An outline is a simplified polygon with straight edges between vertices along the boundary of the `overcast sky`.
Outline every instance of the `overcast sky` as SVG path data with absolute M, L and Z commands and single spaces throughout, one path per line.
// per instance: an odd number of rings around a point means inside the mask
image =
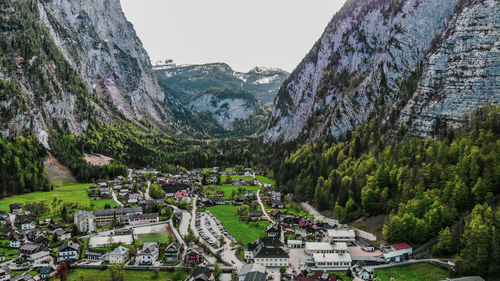
M 255 66 L 278 67 L 288 71 L 293 70 L 320 37 L 334 13 L 340 9 L 345 0 L 120 0 L 128 20 L 132 22 L 152 61 L 171 59 L 178 64 L 195 64 L 217 62 L 226 62 L 238 71 L 247 71 Z

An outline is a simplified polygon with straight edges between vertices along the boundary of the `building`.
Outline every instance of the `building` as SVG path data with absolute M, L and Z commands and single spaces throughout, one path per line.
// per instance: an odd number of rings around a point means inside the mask
M 79 251 L 80 245 L 71 241 L 68 241 L 59 246 L 58 250 L 58 262 L 61 261 L 71 261 L 78 260 L 79 258 Z
M 343 254 L 347 253 L 347 244 L 343 242 L 336 243 L 316 242 L 306 242 L 305 247 L 305 252 L 310 255 L 313 255 L 319 253 L 326 253 L 324 254 L 331 253 Z
M 89 249 L 85 251 L 85 259 L 93 261 L 100 261 L 104 260 L 104 256 L 105 256 L 106 252 L 105 250 Z
M 94 215 L 92 212 L 88 212 L 83 210 L 80 210 L 74 214 L 74 224 L 80 233 L 87 233 L 92 232 L 96 230 L 95 219 Z
M 108 254 L 109 263 L 112 264 L 121 264 L 128 260 L 129 249 L 122 246 L 118 246 L 120 247 L 115 248 L 112 252 Z
M 33 217 L 30 215 L 17 215 L 15 219 L 15 225 L 22 230 L 27 230 L 34 229 L 35 227 L 35 225 Z
M 41 268 L 40 273 L 40 277 L 44 279 L 47 278 L 48 278 L 52 271 L 52 268 L 49 266 L 45 266 Z
M 342 254 L 330 253 L 328 254 L 314 254 L 313 257 L 314 266 L 319 269 L 338 270 L 348 270 L 352 263 L 351 258 L 349 254 Z
M 277 223 L 273 223 L 266 228 L 266 232 L 269 237 L 273 237 L 280 236 L 280 225 Z
M 10 211 L 10 213 L 17 215 L 21 215 L 23 210 L 23 204 L 21 203 L 14 203 L 9 205 Z
M 267 280 L 266 268 L 264 266 L 257 264 L 253 263 L 255 264 L 244 264 L 240 269 L 238 272 L 238 279 L 239 281 L 243 281 L 247 280 L 247 275 L 249 278 L 249 280 Z M 263 279 L 254 279 L 257 277 L 261 278 L 262 276 L 261 275 L 257 276 L 253 273 L 260 273 L 264 274 L 265 278 Z
M 287 243 L 288 248 L 302 248 L 304 244 L 302 240 L 288 240 Z
M 280 267 L 285 266 L 285 267 L 289 266 L 289 256 L 282 248 L 276 247 L 261 247 L 255 255 L 254 258 L 254 262 L 259 265 L 266 267 Z
M 4 266 L 0 267 L 0 281 L 5 281 L 10 279 L 11 271 L 9 267 L 10 266 Z
M 19 252 L 24 255 L 27 256 L 28 256 L 41 250 L 41 246 L 39 244 L 31 243 L 26 243 L 19 248 Z
M 367 268 L 360 266 L 356 264 L 357 265 L 353 265 L 351 268 L 352 275 L 366 281 L 369 281 L 373 279 L 373 274 L 374 270 L 371 268 Z
M 151 223 L 155 223 L 159 222 L 159 214 L 157 213 L 149 213 L 147 214 L 129 214 L 127 220 L 128 224 L 131 225 L 135 225 Z
M 95 219 L 96 224 L 103 225 L 111 223 L 115 220 L 119 223 L 127 223 L 127 216 L 135 214 L 142 214 L 143 212 L 141 207 L 131 207 L 129 208 L 106 209 L 100 209 L 93 212 Z
M 140 264 L 143 265 L 151 265 L 158 259 L 159 251 L 159 247 L 158 242 L 144 242 L 143 245 L 141 252 L 139 254 L 140 260 Z
M 168 263 L 179 262 L 180 260 L 180 256 L 182 247 L 181 247 L 180 243 L 176 242 L 173 242 L 165 248 L 165 261 Z
M 24 236 L 20 235 L 22 234 L 14 233 L 16 234 L 11 235 L 10 240 L 10 247 L 13 248 L 20 248 L 24 240 Z
M 60 230 L 56 230 L 54 233 L 56 236 L 58 241 L 63 241 L 67 239 L 71 238 L 71 232 L 70 232 L 66 230 L 58 229 Z
M 400 243 L 392 245 L 391 246 L 391 251 L 383 254 L 383 256 L 384 260 L 388 263 L 395 262 L 401 262 L 407 260 L 409 260 L 411 255 L 412 255 L 413 251 L 412 247 L 406 243 Z
M 49 263 L 50 259 L 51 259 L 50 254 L 49 252 L 45 251 L 39 251 L 41 252 L 37 252 L 28 256 L 28 260 L 32 265 L 33 266 L 42 265 L 40 264 L 45 264 Z
M 124 235 L 120 235 L 100 236 L 94 236 L 90 237 L 89 242 L 89 248 L 100 248 L 110 246 L 117 243 L 121 243 L 125 245 L 130 245 L 133 243 L 133 239 L 132 235 L 128 234 Z
M 185 263 L 189 265 L 196 265 L 202 263 L 204 260 L 204 256 L 203 249 L 195 247 L 191 248 L 189 248 L 186 252 L 185 259 Z
M 266 281 L 268 276 L 267 275 L 266 273 L 260 272 L 251 272 L 247 274 L 243 280 L 244 281 Z
M 187 281 L 210 281 L 215 280 L 215 278 L 213 274 L 211 269 L 207 267 L 196 267 L 192 273 L 186 280 Z
M 345 229 L 328 229 L 327 232 L 328 237 L 331 242 L 344 242 L 348 244 L 349 245 L 355 242 L 356 235 L 354 231 L 355 230 Z
M 250 214 L 250 219 L 253 221 L 260 221 L 262 216 L 262 212 L 260 211 L 250 211 L 249 216 Z

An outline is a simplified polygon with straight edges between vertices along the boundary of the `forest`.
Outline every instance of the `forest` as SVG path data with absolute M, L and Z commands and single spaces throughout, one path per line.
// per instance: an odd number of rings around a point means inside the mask
M 384 238 L 392 242 L 408 242 L 418 246 L 435 237 L 453 236 L 453 241 L 460 241 L 460 237 L 469 236 L 469 232 L 483 236 L 486 247 L 481 252 L 474 244 L 481 240 L 469 239 L 445 247 L 444 251 L 457 252 L 467 260 L 482 254 L 489 258 L 496 257 L 495 267 L 500 260 L 499 243 L 498 213 L 496 219 L 491 207 L 498 205 L 498 196 L 500 192 L 500 108 L 484 108 L 474 111 L 461 128 L 451 129 L 440 120 L 433 130 L 434 138 L 398 137 L 395 131 L 381 129 L 381 119 L 375 118 L 342 139 L 333 142 L 321 141 L 311 144 L 306 144 L 288 154 L 283 162 L 275 166 L 275 173 L 278 177 L 278 183 L 284 191 L 294 193 L 298 201 L 312 201 L 322 210 L 332 210 L 341 221 L 349 222 L 359 218 L 389 213 L 391 219 L 384 229 Z M 467 220 L 465 228 L 456 226 L 456 220 Z M 463 271 L 470 272 L 479 269 L 472 267 Z

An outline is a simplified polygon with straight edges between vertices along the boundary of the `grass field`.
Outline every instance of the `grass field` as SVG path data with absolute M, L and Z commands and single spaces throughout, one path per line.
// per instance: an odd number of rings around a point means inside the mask
M 232 176 L 230 176 L 232 181 L 237 181 L 241 180 L 248 181 L 252 181 L 253 179 L 254 178 L 250 176 L 234 175 Z M 222 180 L 223 184 L 228 177 L 229 176 L 221 176 L 221 182 Z
M 124 270 L 124 281 L 133 281 L 156 280 L 183 280 L 187 277 L 188 273 L 180 271 L 178 272 L 174 272 L 160 271 L 157 277 L 154 276 L 153 271 L 131 270 Z M 76 269 L 69 272 L 68 281 L 72 281 L 103 280 L 111 280 L 111 274 L 109 270 L 89 269 Z
M 155 241 L 161 243 L 165 243 L 169 244 L 172 240 L 170 236 L 167 232 L 161 232 L 163 233 L 158 233 L 142 234 L 138 235 L 138 240 L 137 238 L 136 243 L 137 245 L 141 245 L 145 242 L 150 242 Z
M 207 210 L 211 211 L 223 224 L 227 231 L 237 239 L 241 243 L 245 245 L 259 238 L 263 234 L 265 233 L 265 228 L 269 225 L 269 221 L 253 222 L 239 221 L 237 214 L 237 206 L 223 205 L 219 205 L 217 206 L 208 207 Z
M 259 188 L 258 186 L 238 186 L 228 185 L 225 185 L 221 186 L 214 186 L 225 192 L 223 199 L 230 199 L 232 191 L 235 190 L 235 192 L 238 192 L 238 189 L 241 188 L 245 190 L 252 190 L 256 192 Z M 217 192 L 214 190 L 208 190 L 207 192 L 210 194 L 214 194 Z
M 43 202 L 49 206 L 53 203 L 54 197 L 68 203 L 78 203 L 81 208 L 86 208 L 99 209 L 104 208 L 104 204 L 110 204 L 112 208 L 117 204 L 111 199 L 105 199 L 91 200 L 88 196 L 86 189 L 91 184 L 79 184 L 72 183 L 54 188 L 54 190 L 45 192 L 36 192 L 19 195 L 11 196 L 0 200 L 0 209 L 10 212 L 9 205 L 13 203 L 41 202 Z M 49 214 L 44 214 L 40 217 L 45 217 Z
M 395 281 L 419 281 L 423 280 L 428 281 L 433 281 L 446 280 L 449 276 L 448 271 L 427 263 L 423 263 L 405 267 L 396 267 L 384 269 L 379 269 L 375 270 L 375 273 L 378 277 L 380 281 L 390 281 L 392 276 Z
M 261 184 L 270 184 L 275 185 L 276 183 L 276 181 L 272 179 L 262 176 L 256 176 L 258 180 L 259 180 Z

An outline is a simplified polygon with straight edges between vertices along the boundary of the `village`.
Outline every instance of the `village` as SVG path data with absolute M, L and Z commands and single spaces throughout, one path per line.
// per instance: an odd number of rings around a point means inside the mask
M 84 188 L 93 207 L 84 209 L 63 204 L 60 211 L 52 213 L 45 207 L 37 208 L 37 204 L 16 202 L 9 204 L 9 209 L 0 211 L 2 234 L 0 254 L 0 280 L 40 280 L 53 278 L 64 262 L 66 267 L 72 270 L 102 270 L 119 264 L 123 270 L 145 270 L 153 274 L 176 271 L 178 280 L 234 280 L 247 281 L 282 280 L 318 281 L 351 280 L 374 280 L 377 269 L 422 262 L 428 262 L 444 267 L 453 267 L 452 263 L 439 260 L 415 260 L 413 247 L 404 242 L 391 245 L 375 244 L 378 238 L 370 233 L 353 228 L 321 215 L 311 205 L 294 203 L 293 194 L 280 194 L 273 179 L 265 177 L 261 171 L 241 167 L 222 169 L 216 167 L 170 174 L 165 174 L 151 170 L 129 170 L 127 177 L 119 177 L 110 181 L 99 181 Z

